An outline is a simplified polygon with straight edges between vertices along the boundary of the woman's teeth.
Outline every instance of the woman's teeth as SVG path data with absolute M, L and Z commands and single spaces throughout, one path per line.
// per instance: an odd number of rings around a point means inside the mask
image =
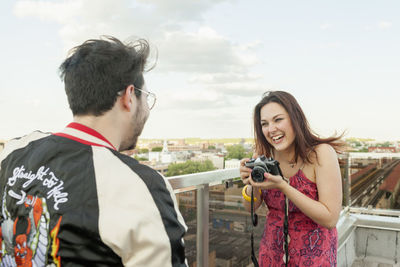
M 283 136 L 284 135 L 280 135 L 272 137 L 273 141 L 277 141 L 281 139 Z

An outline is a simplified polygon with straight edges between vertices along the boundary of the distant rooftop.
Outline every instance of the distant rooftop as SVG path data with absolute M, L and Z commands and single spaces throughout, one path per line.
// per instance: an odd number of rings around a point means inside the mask
M 400 165 L 397 165 L 392 171 L 382 184 L 379 189 L 382 190 L 384 190 L 393 193 L 400 180 Z

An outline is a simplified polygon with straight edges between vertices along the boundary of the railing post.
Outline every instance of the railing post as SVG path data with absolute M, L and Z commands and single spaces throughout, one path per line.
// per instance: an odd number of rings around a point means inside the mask
M 196 259 L 197 263 L 196 266 L 200 267 L 208 267 L 209 263 L 208 259 L 209 259 L 209 184 L 204 184 L 197 187 L 197 229 L 196 252 Z
M 350 172 L 351 164 L 351 159 L 349 154 L 347 154 L 345 158 L 344 175 L 344 189 L 345 199 L 346 203 L 344 203 L 346 207 L 350 207 L 351 205 L 351 191 L 350 193 L 351 187 L 351 182 L 350 178 L 351 176 Z

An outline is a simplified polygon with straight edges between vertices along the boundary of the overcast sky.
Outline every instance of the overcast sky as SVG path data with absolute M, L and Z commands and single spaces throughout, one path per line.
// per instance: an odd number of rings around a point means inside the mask
M 394 0 L 312 0 L 308 1 L 230 0 L 52 0 L 44 1 L 28 0 L 23 1 L 1 0 L 0 5 L 0 26 L 1 32 L 0 53 L 0 140 L 23 135 L 37 129 L 54 132 L 59 131 L 72 120 L 61 80 L 58 75 L 58 68 L 70 49 L 88 39 L 110 34 L 122 40 L 135 36 L 147 38 L 159 51 L 157 67 L 145 75 L 148 89 L 157 94 L 157 102 L 142 134 L 143 138 L 220 137 L 252 137 L 252 109 L 266 90 L 286 90 L 295 96 L 304 110 L 313 129 L 324 136 L 347 131 L 347 137 L 367 137 L 382 140 L 400 140 L 400 1 Z

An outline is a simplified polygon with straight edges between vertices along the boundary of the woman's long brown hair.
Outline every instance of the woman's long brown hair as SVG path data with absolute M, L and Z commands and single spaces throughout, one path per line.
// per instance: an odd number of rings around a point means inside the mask
M 310 151 L 314 151 L 315 146 L 322 144 L 328 144 L 332 146 L 338 154 L 343 151 L 345 144 L 341 139 L 343 134 L 326 138 L 322 138 L 312 131 L 302 109 L 294 97 L 290 94 L 284 91 L 269 91 L 264 94 L 262 100 L 254 107 L 254 131 L 256 151 L 257 155 L 264 155 L 268 157 L 272 157 L 271 153 L 273 148 L 268 142 L 263 133 L 261 124 L 260 113 L 261 108 L 267 104 L 273 102 L 279 104 L 288 112 L 295 135 L 295 153 L 294 160 L 297 161 L 299 157 L 305 162 L 312 163 L 310 159 Z

